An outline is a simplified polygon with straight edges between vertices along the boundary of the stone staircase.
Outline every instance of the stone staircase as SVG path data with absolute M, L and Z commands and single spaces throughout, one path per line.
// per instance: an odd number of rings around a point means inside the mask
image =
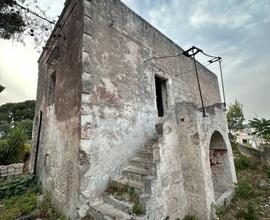
M 96 204 L 92 205 L 89 211 L 90 216 L 95 220 L 139 220 L 146 219 L 145 213 L 146 207 L 146 201 L 150 198 L 151 192 L 151 182 L 156 176 L 156 165 L 159 159 L 158 141 L 158 137 L 155 138 L 149 142 L 149 143 L 136 153 L 136 156 L 128 161 L 128 165 L 122 170 L 122 176 L 118 179 L 110 182 L 108 189 L 105 193 L 102 200 Z M 135 203 L 144 212 L 136 215 L 134 212 L 134 207 Z M 134 199 L 130 197 L 136 198 L 134 203 Z

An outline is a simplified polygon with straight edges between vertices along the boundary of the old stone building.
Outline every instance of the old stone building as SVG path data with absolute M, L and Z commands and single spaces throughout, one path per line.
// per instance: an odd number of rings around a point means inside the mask
M 148 59 L 166 55 L 176 55 L 183 52 L 181 48 L 132 11 L 119 0 L 68 0 L 56 26 L 39 60 L 39 70 L 35 121 L 33 132 L 33 147 L 31 165 L 31 171 L 37 175 L 45 191 L 51 191 L 56 207 L 71 219 L 80 219 L 87 216 L 91 219 L 149 219 L 154 220 L 182 218 L 188 214 L 197 216 L 201 219 L 213 219 L 213 206 L 229 198 L 233 190 L 233 184 L 236 180 L 231 147 L 229 141 L 224 109 L 221 99 L 216 75 L 197 62 L 198 71 L 203 100 L 205 105 L 206 117 L 202 113 L 200 97 L 192 58 L 182 56 L 177 56 L 166 59 Z M 144 214 L 139 217 L 132 214 L 132 203 L 120 195 L 116 196 L 113 192 L 105 192 L 109 183 L 117 189 L 125 188 L 136 193 L 140 205 L 144 210 Z

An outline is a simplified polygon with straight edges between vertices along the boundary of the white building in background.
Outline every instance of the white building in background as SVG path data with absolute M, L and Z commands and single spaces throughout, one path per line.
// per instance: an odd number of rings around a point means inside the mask
M 254 129 L 249 127 L 245 126 L 246 127 L 242 130 L 235 133 L 236 137 L 236 141 L 237 143 L 252 147 L 256 149 L 260 149 L 260 146 L 263 144 L 261 139 L 252 134 L 254 131 Z

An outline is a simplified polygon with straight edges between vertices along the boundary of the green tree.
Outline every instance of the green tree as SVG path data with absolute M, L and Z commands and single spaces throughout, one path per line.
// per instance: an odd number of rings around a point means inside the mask
M 0 107 L 0 138 L 5 138 L 8 134 L 11 128 L 12 128 L 17 125 L 21 126 L 25 129 L 29 139 L 31 138 L 32 129 L 32 125 L 35 112 L 35 101 L 33 100 L 27 100 L 27 101 L 16 103 L 8 103 L 1 106 Z
M 15 39 L 15 40 L 23 43 L 26 36 L 32 36 L 36 47 L 41 47 L 41 45 L 44 45 L 50 34 L 54 25 L 55 21 L 51 19 L 46 15 L 46 11 L 41 9 L 37 0 L 0 0 L 0 38 L 7 39 Z
M 230 131 L 236 131 L 243 128 L 243 121 L 245 120 L 243 111 L 243 107 L 236 99 L 235 102 L 236 103 L 229 105 L 229 109 L 227 113 L 227 117 L 228 127 Z
M 269 144 L 270 138 L 270 120 L 267 120 L 263 118 L 261 119 L 253 118 L 253 120 L 249 120 L 249 124 L 254 130 L 254 132 L 252 134 L 260 138 L 264 142 L 268 142 Z
M 25 131 L 22 127 L 18 126 L 13 128 L 12 128 L 6 139 L 7 140 L 0 140 L 0 164 L 4 165 L 21 162 L 23 161 L 25 155 L 29 150 L 29 148 L 26 143 L 27 141 L 27 135 Z
M 15 127 L 20 127 L 24 129 L 28 139 L 29 140 L 31 139 L 32 133 L 33 120 L 27 119 L 23 120 L 22 120 L 15 123 Z

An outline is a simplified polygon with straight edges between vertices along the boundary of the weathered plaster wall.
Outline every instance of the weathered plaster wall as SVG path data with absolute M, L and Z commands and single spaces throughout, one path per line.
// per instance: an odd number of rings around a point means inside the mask
M 212 204 L 216 204 L 218 198 L 215 198 L 214 188 L 219 186 L 212 184 L 218 184 L 213 181 L 212 172 L 210 164 L 210 142 L 213 134 L 218 131 L 223 137 L 226 147 L 228 157 L 226 163 L 223 168 L 222 172 L 224 172 L 226 177 L 221 180 L 226 181 L 223 186 L 225 191 L 229 191 L 232 192 L 233 184 L 237 181 L 236 178 L 231 147 L 228 137 L 228 131 L 226 123 L 226 116 L 221 106 L 211 106 L 207 108 L 207 117 L 202 117 L 202 112 L 197 109 L 193 103 L 179 103 L 177 106 L 177 112 L 179 124 L 180 139 L 182 150 L 182 157 L 181 159 L 183 171 L 184 183 L 188 204 L 188 212 L 199 217 L 199 219 L 209 219 L 213 216 Z
M 40 110 L 44 113 L 41 128 L 40 142 L 38 150 L 37 167 L 37 175 L 42 184 L 44 190 L 50 191 L 57 208 L 73 219 L 76 217 L 76 207 L 78 200 L 79 183 L 80 179 L 78 166 L 79 160 L 80 124 L 81 91 L 82 55 L 81 51 L 82 33 L 82 1 L 70 1 L 65 8 L 58 23 L 47 44 L 46 48 L 40 58 L 39 63 L 38 88 L 37 93 L 36 114 L 33 132 L 33 147 L 31 163 L 31 169 L 33 172 L 35 158 L 35 154 L 37 149 L 37 141 Z M 55 99 L 53 104 L 49 105 L 48 100 L 48 95 L 50 76 L 54 71 L 56 74 Z
M 175 112 L 170 112 L 165 116 L 165 120 L 161 123 L 162 129 L 161 127 L 162 132 L 159 136 L 158 141 L 155 148 L 159 150 L 158 154 L 159 161 L 157 161 L 157 169 L 156 167 L 157 176 L 151 180 L 151 196 L 148 200 L 146 204 L 147 210 L 146 209 L 147 216 L 146 218 L 150 220 L 161 219 L 165 219 L 169 216 L 170 219 L 184 218 L 188 211 L 188 203 L 184 185 L 183 169 L 181 160 L 182 156 L 182 151 L 179 138 L 179 129 L 178 124 L 176 118 Z
M 167 78 L 168 106 L 173 106 L 176 101 L 188 101 L 200 106 L 199 96 L 194 70 L 177 77 L 175 75 L 194 68 L 193 61 L 183 56 L 176 58 L 143 62 L 153 56 L 177 54 L 183 50 L 119 1 L 115 0 L 84 0 L 85 9 L 84 14 L 83 55 L 81 124 L 82 129 L 81 136 L 80 159 L 82 180 L 80 202 L 80 215 L 85 215 L 89 205 L 104 191 L 108 179 L 116 177 L 122 167 L 144 143 L 154 136 L 155 130 L 154 128 L 158 121 L 156 105 L 154 78 L 155 74 Z M 217 77 L 198 63 L 199 73 L 201 81 L 205 105 L 211 105 L 220 101 Z

